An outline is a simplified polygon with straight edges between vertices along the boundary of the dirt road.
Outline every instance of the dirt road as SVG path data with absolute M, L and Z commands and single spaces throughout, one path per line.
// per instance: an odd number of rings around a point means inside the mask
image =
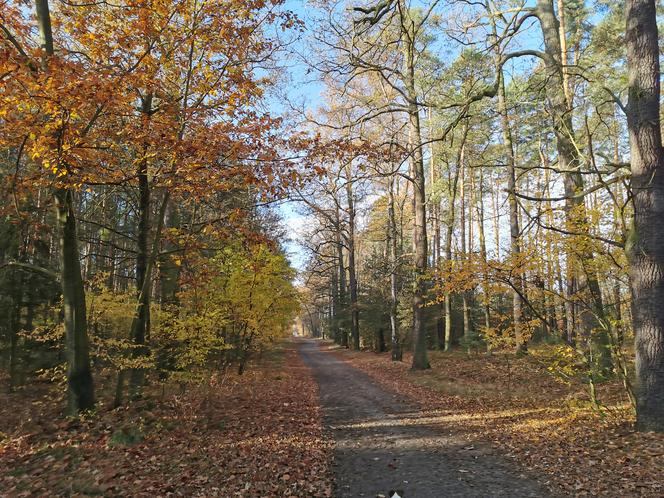
M 321 350 L 317 341 L 310 340 L 300 343 L 300 352 L 304 360 L 312 369 L 320 388 L 320 397 L 324 412 L 324 424 L 330 430 L 335 441 L 334 464 L 335 498 L 389 496 L 389 490 L 403 490 L 402 498 L 495 497 L 548 497 L 552 495 L 545 488 L 516 468 L 514 463 L 494 453 L 488 444 L 468 440 L 445 430 L 445 427 L 428 425 L 415 406 L 397 399 L 396 395 L 379 386 L 368 376 L 339 359 L 332 353 Z

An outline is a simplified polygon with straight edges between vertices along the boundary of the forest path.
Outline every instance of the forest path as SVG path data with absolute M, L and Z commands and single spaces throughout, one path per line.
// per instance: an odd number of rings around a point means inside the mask
M 317 340 L 300 341 L 300 352 L 306 364 L 310 366 L 320 387 L 320 399 L 324 414 L 324 426 L 330 430 L 335 441 L 333 470 L 335 482 L 334 498 L 388 496 L 389 490 L 404 490 L 403 498 L 494 497 L 547 497 L 552 495 L 543 486 L 519 472 L 514 463 L 495 454 L 488 443 L 472 441 L 428 423 L 414 404 L 398 399 L 396 394 L 385 389 L 364 373 L 354 368 L 329 351 L 321 350 Z

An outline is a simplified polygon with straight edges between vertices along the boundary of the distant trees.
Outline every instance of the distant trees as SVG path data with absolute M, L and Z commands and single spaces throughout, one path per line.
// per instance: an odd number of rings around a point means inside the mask
M 329 24 L 319 37 L 333 51 L 323 55 L 323 62 L 317 67 L 334 79 L 338 88 L 351 86 L 359 78 L 372 86 L 367 90 L 355 87 L 353 93 L 363 101 L 364 113 L 351 116 L 356 123 L 347 121 L 341 126 L 350 126 L 371 121 L 385 114 L 399 114 L 406 118 L 408 128 L 407 141 L 400 144 L 407 155 L 403 160 L 409 164 L 408 177 L 412 187 L 413 231 L 411 241 L 413 249 L 412 308 L 413 369 L 425 369 L 429 367 L 423 318 L 426 289 L 426 276 L 428 264 L 425 177 L 423 153 L 423 135 L 420 120 L 419 83 L 417 79 L 422 45 L 426 46 L 426 31 L 431 13 L 438 2 L 434 2 L 421 17 L 403 1 L 379 2 L 368 7 L 355 7 L 353 16 L 340 16 L 339 21 L 331 16 Z
M 426 349 L 435 346 L 448 350 L 455 343 L 490 349 L 509 347 L 524 354 L 531 342 L 562 341 L 573 347 L 592 387 L 598 381 L 618 374 L 629 391 L 632 386 L 623 348 L 630 334 L 636 335 L 639 425 L 655 428 L 653 413 L 660 413 L 659 334 L 651 304 L 657 297 L 656 214 L 657 169 L 661 149 L 658 114 L 660 96 L 652 59 L 659 46 L 650 2 L 629 2 L 626 8 L 628 26 L 624 45 L 620 6 L 608 6 L 592 17 L 585 3 L 542 0 L 532 5 L 495 2 L 438 4 L 393 0 L 366 5 L 328 3 L 312 44 L 323 49 L 312 66 L 324 76 L 329 104 L 349 111 L 344 119 L 312 118 L 316 125 L 338 132 L 350 130 L 376 154 L 365 162 L 371 179 L 365 205 L 356 206 L 354 230 L 359 241 L 354 257 L 359 276 L 358 309 L 364 345 L 376 344 L 370 330 L 379 322 L 393 331 L 413 326 L 412 338 L 392 334 L 414 352 L 413 368 L 426 368 Z M 630 105 L 624 106 L 619 98 L 628 76 Z M 376 297 L 390 285 L 390 299 L 376 306 Z M 539 41 L 522 34 L 531 27 L 539 28 Z M 348 277 L 341 269 L 335 273 L 336 287 Z M 634 210 L 635 228 L 628 237 L 626 228 Z M 628 137 L 633 159 L 625 161 Z M 412 298 L 414 306 L 407 311 L 401 303 Z

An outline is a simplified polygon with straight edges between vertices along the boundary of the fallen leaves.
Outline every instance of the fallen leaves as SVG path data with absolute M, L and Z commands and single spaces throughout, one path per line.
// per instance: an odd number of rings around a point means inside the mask
M 515 461 L 515 472 L 520 472 L 519 467 L 528 469 L 555 493 L 573 496 L 619 496 L 664 497 L 664 434 L 634 432 L 632 418 L 623 401 L 620 386 L 611 382 L 601 386 L 605 412 L 601 415 L 591 410 L 585 386 L 579 383 L 561 384 L 529 358 L 507 360 L 499 355 L 490 356 L 455 353 L 442 354 L 435 352 L 431 354 L 432 369 L 424 372 L 410 372 L 409 355 L 405 355 L 404 362 L 391 362 L 389 355 L 338 350 L 339 356 L 395 393 L 397 398 L 417 402 L 427 423 L 438 426 L 443 430 L 463 435 L 471 442 L 491 440 L 497 453 Z M 466 469 L 457 469 L 462 475 Z
M 3 496 L 103 495 L 108 496 L 207 496 L 268 497 L 278 496 L 321 497 L 331 496 L 331 479 L 329 470 L 331 442 L 323 435 L 316 383 L 292 346 L 287 346 L 278 357 L 265 360 L 242 376 L 232 374 L 207 386 L 192 387 L 185 395 L 171 395 L 162 400 L 149 398 L 119 410 L 101 411 L 96 415 L 76 422 L 57 422 L 59 399 L 42 405 L 39 411 L 30 411 L 29 395 L 44 396 L 43 392 L 2 395 L 0 413 L 3 424 L 0 442 L 0 486 Z M 115 444 L 110 444 L 115 433 Z

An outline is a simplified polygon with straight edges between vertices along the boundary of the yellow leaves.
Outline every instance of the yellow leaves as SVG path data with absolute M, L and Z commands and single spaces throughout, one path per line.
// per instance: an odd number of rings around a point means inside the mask
M 536 349 L 531 351 L 531 357 L 544 366 L 547 372 L 562 383 L 569 385 L 574 378 L 586 372 L 587 368 L 583 355 L 568 345 L 561 345 L 549 348 Z
M 436 292 L 440 295 L 451 292 L 460 292 L 472 289 L 477 286 L 482 274 L 481 268 L 482 262 L 477 258 L 470 257 L 460 261 L 456 260 L 444 261 L 435 270 Z
M 283 255 L 272 253 L 265 244 L 250 246 L 245 241 L 232 243 L 220 250 L 211 258 L 190 258 L 185 272 L 191 272 L 192 278 L 183 282 L 182 291 L 178 294 L 179 306 L 163 310 L 154 319 L 153 333 L 158 344 L 182 371 L 191 372 L 231 348 L 237 351 L 251 351 L 272 343 L 288 333 L 289 327 L 297 313 L 299 304 L 291 279 L 295 276 Z M 182 256 L 174 256 L 171 261 L 178 267 L 182 267 Z

